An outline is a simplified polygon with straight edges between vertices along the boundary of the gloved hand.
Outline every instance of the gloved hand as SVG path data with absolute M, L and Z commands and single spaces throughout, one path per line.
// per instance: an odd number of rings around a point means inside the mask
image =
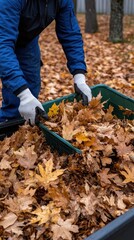
M 20 99 L 20 104 L 18 109 L 20 113 L 21 116 L 28 122 L 32 125 L 36 124 L 35 123 L 36 113 L 36 108 L 40 108 L 45 113 L 45 111 L 42 106 L 42 105 L 32 94 L 28 88 L 26 89 L 17 95 Z M 46 120 L 47 118 L 47 113 L 46 115 Z M 45 114 L 43 115 L 45 116 Z
M 74 75 L 74 86 L 75 92 L 80 95 L 81 95 L 82 99 L 82 104 L 85 105 L 89 105 L 87 104 L 91 101 L 92 97 L 91 89 L 89 87 L 86 83 L 85 76 L 84 74 L 78 74 Z

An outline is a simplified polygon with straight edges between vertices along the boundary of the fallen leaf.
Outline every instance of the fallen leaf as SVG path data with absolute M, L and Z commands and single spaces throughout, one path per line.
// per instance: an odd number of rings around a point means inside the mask
M 92 215 L 93 215 L 96 209 L 96 208 L 98 201 L 95 195 L 93 194 L 95 193 L 90 192 L 88 195 L 84 195 L 80 200 L 81 201 L 79 202 L 84 204 L 84 208 L 85 208 L 87 214 Z
M 51 108 L 49 108 L 48 116 L 51 117 L 53 117 L 57 115 L 59 111 L 59 106 L 54 103 Z
M 17 215 L 12 212 L 11 212 L 7 214 L 6 215 L 3 220 L 4 221 L 0 221 L 0 225 L 3 226 L 4 230 L 5 229 L 12 225 L 16 222 L 17 218 Z
M 23 235 L 23 227 L 25 226 L 23 222 L 16 221 L 15 223 L 7 228 L 6 227 L 6 232 L 12 233 L 17 235 L 18 236 Z
M 12 169 L 11 164 L 11 162 L 10 162 L 4 158 L 3 158 L 0 163 L 0 168 L 1 170 L 6 169 L 10 169 L 8 170 Z
M 76 225 L 71 224 L 73 223 L 73 219 L 69 219 L 65 220 L 65 221 L 60 218 L 57 223 L 58 224 L 52 225 L 51 229 L 53 233 L 53 240 L 57 240 L 61 238 L 67 240 L 72 240 L 72 236 L 71 232 L 76 233 L 78 232 L 78 226 Z
M 52 171 L 53 169 L 53 163 L 52 159 L 49 159 L 45 164 L 46 167 L 44 171 L 44 169 L 40 163 L 38 166 L 40 174 L 41 175 L 36 174 L 36 179 L 44 185 L 46 186 L 48 184 L 52 181 L 53 181 L 57 180 L 58 176 L 62 175 L 63 174 L 65 170 L 63 169 L 58 169 L 54 171 Z
M 27 147 L 23 146 L 17 151 L 14 151 L 14 153 L 18 161 L 18 163 L 22 166 L 27 169 L 31 169 L 35 167 L 34 165 L 37 159 L 37 155 L 35 151 L 34 150 L 34 146 Z
M 126 166 L 124 166 L 124 170 L 126 171 L 120 171 L 121 173 L 125 178 L 125 181 L 124 179 L 123 183 L 127 183 L 132 182 L 134 183 L 134 166 L 130 169 Z
M 59 214 L 61 210 L 62 209 L 55 207 L 56 206 L 52 203 L 47 204 L 49 205 L 43 206 L 42 206 L 36 209 L 36 210 L 30 213 L 36 215 L 36 217 L 31 218 L 31 219 L 30 223 L 33 224 L 38 222 L 39 225 L 46 223 L 49 221 L 54 222 L 52 223 L 56 223 L 57 222 L 59 217 L 61 216 Z
M 108 168 L 104 168 L 103 171 L 102 169 L 98 175 L 99 178 L 102 186 L 105 186 L 110 184 L 111 186 L 111 179 L 115 179 L 113 178 L 116 177 L 117 174 L 108 174 L 109 170 L 111 169 Z

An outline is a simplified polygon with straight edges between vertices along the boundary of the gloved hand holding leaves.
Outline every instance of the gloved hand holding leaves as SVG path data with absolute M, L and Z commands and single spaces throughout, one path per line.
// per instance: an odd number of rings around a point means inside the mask
M 81 96 L 82 100 L 82 104 L 84 105 L 88 105 L 88 104 L 91 100 L 92 99 L 92 95 L 90 87 L 86 84 L 85 75 L 83 74 L 76 74 L 74 77 L 74 88 L 76 93 Z
M 44 117 L 47 121 L 48 119 L 48 117 L 42 105 L 32 94 L 28 88 L 27 88 L 17 95 L 20 99 L 20 104 L 18 109 L 20 113 L 21 116 L 28 122 L 32 125 L 35 125 L 36 121 L 36 116 L 38 110 L 38 113 L 41 112 L 43 119 Z

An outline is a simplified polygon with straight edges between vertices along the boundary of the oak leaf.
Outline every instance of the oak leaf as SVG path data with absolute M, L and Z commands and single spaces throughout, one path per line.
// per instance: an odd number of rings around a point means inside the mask
M 113 129 L 114 125 L 113 124 L 109 125 L 109 123 L 104 123 L 104 124 L 97 127 L 97 135 L 102 138 L 106 137 L 110 139 L 113 138 L 114 138 L 114 127 Z

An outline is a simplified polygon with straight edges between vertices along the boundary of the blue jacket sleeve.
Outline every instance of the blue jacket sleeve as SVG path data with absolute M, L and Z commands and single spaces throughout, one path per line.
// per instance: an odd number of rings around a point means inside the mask
M 24 78 L 23 73 L 20 68 L 15 52 L 15 45 L 18 35 L 18 28 L 20 16 L 20 12 L 23 6 L 24 2 L 24 0 L 0 0 L 0 77 L 2 80 L 4 86 L 8 88 L 13 92 L 15 91 L 22 86 L 26 84 L 26 82 Z
M 56 19 L 56 31 L 58 39 L 62 46 L 66 56 L 67 60 L 67 65 L 70 72 L 74 75 L 75 73 L 82 72 L 86 72 L 86 64 L 84 59 L 84 55 L 83 44 L 82 36 L 78 22 L 74 13 L 74 9 L 73 0 L 62 0 L 60 4 L 60 9 Z

